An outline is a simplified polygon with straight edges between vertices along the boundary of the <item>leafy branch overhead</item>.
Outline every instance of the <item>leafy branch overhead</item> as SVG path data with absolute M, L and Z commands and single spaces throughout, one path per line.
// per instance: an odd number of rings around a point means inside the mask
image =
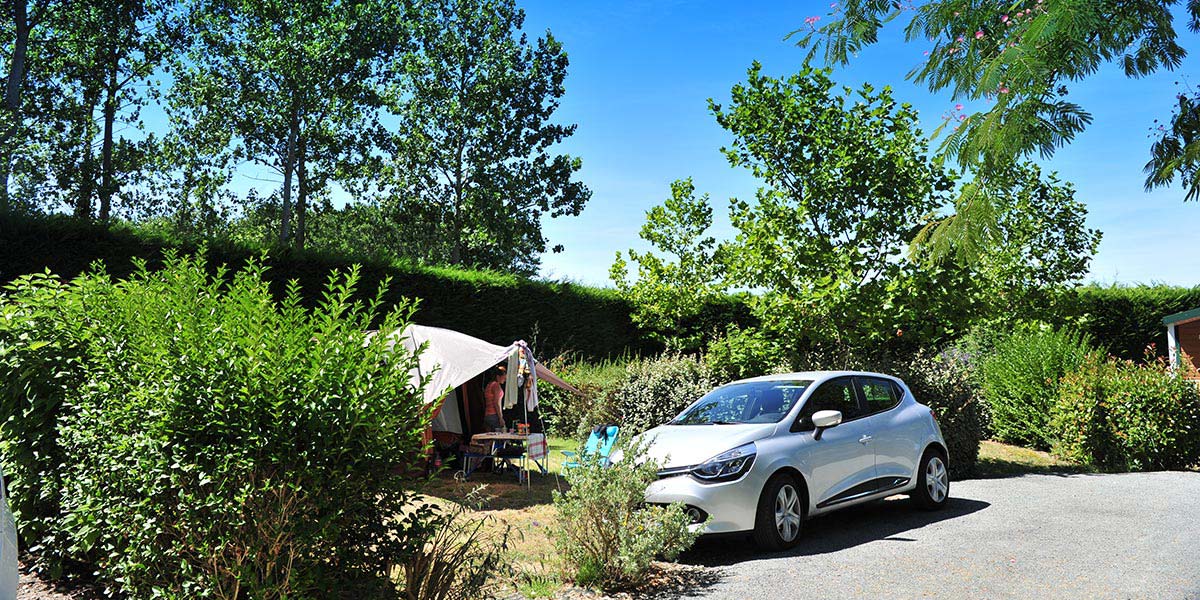
M 957 201 L 959 223 L 948 222 L 935 233 L 946 238 L 937 253 L 944 256 L 947 246 L 966 240 L 970 255 L 980 254 L 968 244 L 976 229 L 988 227 L 1000 173 L 1035 154 L 1045 158 L 1074 139 L 1094 121 L 1090 112 L 1070 99 L 1071 88 L 1097 73 L 1106 64 L 1118 64 L 1129 78 L 1141 78 L 1164 69 L 1172 71 L 1181 65 L 1187 50 L 1179 44 L 1175 21 L 1178 0 L 1021 0 L 997 3 L 974 0 L 937 0 L 915 3 L 886 0 L 846 0 L 832 4 L 827 20 L 815 15 L 806 19 L 805 27 L 792 33 L 811 58 L 821 56 L 828 65 L 845 65 L 866 47 L 879 41 L 881 30 L 892 21 L 907 20 L 904 31 L 907 42 L 925 46 L 924 59 L 909 72 L 908 79 L 936 93 L 946 93 L 959 104 L 936 134 L 943 134 L 939 150 L 978 179 Z M 1200 149 L 1196 145 L 1196 124 L 1200 114 L 1191 94 L 1182 93 L 1166 125 L 1156 129 L 1147 170 L 1146 189 L 1181 183 L 1186 201 L 1200 199 Z M 1200 3 L 1188 1 L 1184 10 L 1190 30 L 1200 31 Z

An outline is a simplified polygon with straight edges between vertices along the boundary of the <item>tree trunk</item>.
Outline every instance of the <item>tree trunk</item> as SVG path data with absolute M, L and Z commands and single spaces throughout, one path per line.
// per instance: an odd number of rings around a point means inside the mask
M 306 150 L 305 143 L 302 138 L 298 143 L 297 168 L 298 190 L 297 200 L 295 209 L 296 215 L 295 240 L 295 247 L 302 250 L 305 246 L 306 236 L 306 212 L 308 200 L 309 189 L 306 166 Z
M 101 181 L 99 193 L 100 206 L 99 213 L 99 219 L 102 223 L 107 224 L 111 213 L 111 200 L 115 193 L 113 156 L 114 136 L 113 132 L 115 117 L 118 91 L 117 86 L 118 60 L 115 49 L 110 56 L 110 61 L 105 103 L 103 113 L 103 135 L 101 155 Z
M 75 209 L 75 216 L 82 219 L 92 219 L 92 197 L 95 190 L 96 173 L 95 156 L 92 149 L 93 134 L 91 117 L 94 113 L 94 109 L 99 100 L 100 89 L 86 90 L 84 94 L 85 117 L 80 117 L 78 139 L 81 155 L 79 171 L 76 178 L 78 185 Z
M 21 93 L 24 85 L 26 60 L 28 49 L 29 26 L 26 0 L 10 0 L 9 4 L 12 8 L 12 16 L 15 27 L 12 51 L 10 58 L 10 70 L 8 74 L 4 97 L 4 107 L 8 123 L 0 134 L 0 168 L 0 215 L 10 211 L 9 184 L 12 161 L 13 141 L 20 123 Z
M 292 109 L 286 148 L 282 197 L 281 224 L 279 241 L 283 245 L 287 244 L 291 235 L 291 215 L 292 209 L 291 202 L 293 166 L 295 162 L 297 137 L 298 133 L 298 110 Z

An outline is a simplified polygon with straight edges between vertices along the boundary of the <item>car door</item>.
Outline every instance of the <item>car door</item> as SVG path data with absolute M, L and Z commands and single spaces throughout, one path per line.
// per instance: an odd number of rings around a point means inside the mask
M 867 485 L 871 485 L 876 476 L 874 452 L 871 446 L 871 435 L 869 424 L 861 418 L 864 412 L 852 377 L 837 377 L 822 383 L 807 399 L 793 428 L 799 435 L 814 435 L 804 446 L 810 470 L 809 483 L 812 500 L 818 510 L 859 498 Z M 843 413 L 843 422 L 837 426 L 823 430 L 819 439 L 815 437 L 811 416 L 821 410 L 836 410 Z
M 3 472 L 0 470 L 0 598 L 16 598 L 18 582 L 17 545 L 17 535 L 13 518 L 8 501 L 7 488 L 4 483 Z
M 917 415 L 911 411 L 905 411 L 902 404 L 903 390 L 897 383 L 889 379 L 880 377 L 858 376 L 854 381 L 867 413 L 863 420 L 870 424 L 879 490 L 897 488 L 907 484 L 913 475 L 922 450 L 920 444 L 923 439 Z

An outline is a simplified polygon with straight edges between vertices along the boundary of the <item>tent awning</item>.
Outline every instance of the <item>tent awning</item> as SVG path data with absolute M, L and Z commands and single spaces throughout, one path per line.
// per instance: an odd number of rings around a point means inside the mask
M 415 384 L 422 376 L 431 377 L 424 391 L 425 404 L 431 404 L 441 401 L 449 391 L 463 384 L 503 361 L 522 348 L 522 342 L 515 342 L 507 346 L 499 346 L 453 330 L 414 324 L 388 334 L 390 344 L 399 343 L 411 352 L 415 352 L 423 345 L 427 346 L 419 356 L 417 372 L 412 373 L 412 379 Z M 540 363 L 536 363 L 537 377 L 572 393 L 581 394 L 579 390 L 567 383 Z

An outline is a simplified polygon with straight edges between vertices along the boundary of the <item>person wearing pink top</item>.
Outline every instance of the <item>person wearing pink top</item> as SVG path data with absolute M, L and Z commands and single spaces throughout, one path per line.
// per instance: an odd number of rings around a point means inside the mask
M 502 405 L 506 380 L 506 374 L 504 370 L 497 368 L 490 371 L 485 378 L 484 399 L 484 423 L 489 431 L 502 432 L 506 430 L 503 414 Z

